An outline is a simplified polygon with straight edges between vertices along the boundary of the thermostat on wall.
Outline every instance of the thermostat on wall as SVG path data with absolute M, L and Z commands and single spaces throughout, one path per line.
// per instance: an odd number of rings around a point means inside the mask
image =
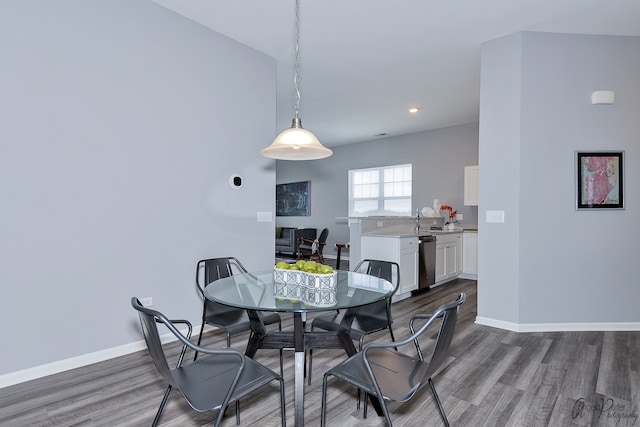
M 242 188 L 243 180 L 241 176 L 237 174 L 232 174 L 229 181 L 231 187 L 234 189 L 239 189 L 241 186 Z

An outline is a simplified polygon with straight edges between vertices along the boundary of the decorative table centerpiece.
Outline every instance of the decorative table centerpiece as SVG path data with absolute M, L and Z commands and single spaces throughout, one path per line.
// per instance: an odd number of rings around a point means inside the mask
M 274 294 L 277 298 L 288 299 L 294 302 L 301 301 L 307 305 L 322 306 L 331 306 L 336 304 L 337 272 L 333 271 L 333 267 L 312 261 L 299 260 L 294 264 L 289 264 L 285 262 L 278 262 L 274 268 Z

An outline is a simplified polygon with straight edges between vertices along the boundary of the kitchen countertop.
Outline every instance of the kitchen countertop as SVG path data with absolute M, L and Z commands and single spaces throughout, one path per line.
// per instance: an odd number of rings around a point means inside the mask
M 431 230 L 431 234 L 435 235 L 446 234 L 460 233 L 464 232 L 464 230 L 460 228 L 461 229 L 449 230 Z
M 421 232 L 417 234 L 415 233 L 404 233 L 394 232 L 374 232 L 366 233 L 362 234 L 362 237 L 383 237 L 396 238 L 417 237 L 430 236 L 433 234 L 430 230 L 426 232 Z
M 479 228 L 475 227 L 460 227 L 453 230 L 430 230 L 422 232 L 422 230 L 419 234 L 413 233 L 404 233 L 393 231 L 385 232 L 385 231 L 365 233 L 361 236 L 380 237 L 396 238 L 417 237 L 421 237 L 435 235 L 458 233 L 469 232 L 477 232 Z

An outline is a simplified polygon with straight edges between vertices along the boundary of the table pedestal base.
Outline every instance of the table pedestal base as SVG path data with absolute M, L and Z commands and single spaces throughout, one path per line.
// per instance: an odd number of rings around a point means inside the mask
M 264 325 L 254 310 L 247 310 L 251 322 L 252 332 L 245 353 L 249 357 L 253 358 L 258 349 L 295 349 L 294 370 L 294 394 L 295 426 L 304 426 L 304 394 L 305 372 L 305 349 L 318 349 L 339 348 L 344 349 L 348 358 L 357 352 L 349 333 L 349 329 L 353 318 L 349 318 L 343 321 L 344 328 L 336 332 L 315 332 L 305 331 L 304 323 L 300 312 L 294 312 L 294 331 L 267 331 Z M 383 415 L 377 398 L 373 397 L 371 401 L 378 415 Z

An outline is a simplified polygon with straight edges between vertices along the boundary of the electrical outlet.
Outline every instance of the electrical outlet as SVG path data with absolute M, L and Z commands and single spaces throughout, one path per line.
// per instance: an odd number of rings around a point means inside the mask
M 140 298 L 140 302 L 144 307 L 151 306 L 153 303 L 152 297 L 143 297 L 145 298 Z

